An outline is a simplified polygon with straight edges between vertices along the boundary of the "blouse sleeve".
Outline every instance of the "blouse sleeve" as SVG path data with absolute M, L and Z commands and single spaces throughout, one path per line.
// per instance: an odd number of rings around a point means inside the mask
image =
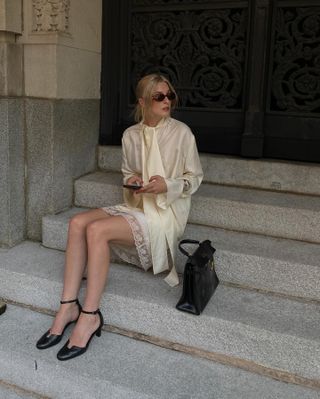
M 165 179 L 167 186 L 167 192 L 165 197 L 159 198 L 158 204 L 161 208 L 165 208 L 169 206 L 173 202 L 177 199 L 187 197 L 194 193 L 199 187 L 202 181 L 203 177 L 203 173 L 195 140 L 194 136 L 195 135 L 191 134 L 190 138 L 187 142 L 188 148 L 184 164 L 184 169 L 182 175 L 175 178 L 167 178 Z
M 133 170 L 133 169 L 130 164 L 130 160 L 129 153 L 130 155 L 129 143 L 127 139 L 126 141 L 125 134 L 122 139 L 122 164 L 121 169 L 123 176 L 123 183 L 125 184 L 130 177 L 137 175 L 137 172 Z M 125 188 L 123 188 L 123 194 L 125 202 L 128 205 L 135 208 L 139 207 L 141 200 L 140 196 L 136 196 L 132 190 Z

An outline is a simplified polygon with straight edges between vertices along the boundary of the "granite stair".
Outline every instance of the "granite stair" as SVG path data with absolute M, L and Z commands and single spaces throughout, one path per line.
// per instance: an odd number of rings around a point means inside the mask
M 292 240 L 270 237 L 248 233 L 242 233 L 188 223 L 184 236 L 192 239 L 203 240 L 210 238 L 216 249 L 215 259 L 216 269 L 221 281 L 245 288 L 257 289 L 299 298 L 312 299 L 320 301 L 320 267 L 319 263 L 320 255 L 320 245 Z M 43 246 L 64 251 L 66 247 L 68 226 L 69 221 L 72 216 L 88 209 L 75 207 L 57 215 L 49 215 L 43 218 Z M 182 274 L 186 259 L 182 254 L 177 253 L 177 270 Z
M 175 309 L 175 305 L 181 293 L 181 287 L 170 288 L 163 280 L 163 276 L 155 276 L 150 272 L 144 272 L 136 267 L 112 263 L 108 279 L 108 289 L 104 292 L 101 303 L 101 310 L 105 317 L 106 328 L 139 340 L 150 342 L 157 346 L 162 346 L 232 367 L 237 367 L 253 374 L 258 374 L 310 388 L 317 392 L 320 388 L 320 339 L 319 335 L 320 315 L 319 303 L 302 301 L 229 286 L 224 284 L 219 285 L 212 299 L 200 317 L 186 314 Z M 58 305 L 58 294 L 62 288 L 64 255 L 62 251 L 44 248 L 39 243 L 25 242 L 11 249 L 0 251 L 0 292 L 5 300 L 10 303 L 53 314 Z M 32 323 L 24 323 L 24 335 L 33 346 L 36 338 L 50 323 L 42 323 L 42 328 L 35 329 L 36 333 L 31 333 Z M 80 301 L 84 297 L 85 280 L 80 293 Z M 11 382 L 1 370 L 3 380 Z M 102 348 L 107 354 L 109 350 L 108 346 Z M 7 328 L 4 322 L 1 328 Z
M 40 351 L 35 348 L 34 339 L 45 326 L 51 324 L 51 317 L 23 308 L 10 305 L 2 323 L 2 338 L 0 342 L 0 380 L 7 381 L 5 385 L 0 384 L 0 394 L 3 399 L 52 398 L 85 399 L 115 398 L 119 399 L 170 398 L 208 398 L 231 399 L 239 398 L 252 399 L 299 399 L 318 399 L 317 391 L 303 387 L 288 384 L 204 359 L 164 348 L 109 332 L 103 331 L 101 337 L 93 340 L 89 351 L 82 357 L 63 363 L 56 359 L 57 348 L 53 347 L 45 351 Z M 21 323 L 28 327 L 21 330 Z
M 0 394 L 2 381 L 32 394 L 36 393 L 45 397 L 59 397 L 56 386 L 46 376 L 52 372 L 63 388 L 65 397 L 111 397 L 234 398 L 241 399 L 260 398 L 319 398 L 320 392 L 320 244 L 320 166 L 297 163 L 251 160 L 202 154 L 201 160 L 205 174 L 204 183 L 193 197 L 192 208 L 184 237 L 202 240 L 210 238 L 217 251 L 215 255 L 216 269 L 221 283 L 202 315 L 198 317 L 177 311 L 175 305 L 181 294 L 181 286 L 170 288 L 164 281 L 165 273 L 157 276 L 113 258 L 106 288 L 101 301 L 101 309 L 105 317 L 105 331 L 101 340 L 95 339 L 87 354 L 67 368 L 55 359 L 55 348 L 49 351 L 49 358 L 34 349 L 34 338 L 45 324 L 50 325 L 50 318 L 57 307 L 62 285 L 64 258 L 69 220 L 74 215 L 85 210 L 122 202 L 122 180 L 120 172 L 121 153 L 119 147 L 99 147 L 99 170 L 78 179 L 74 185 L 74 207 L 55 215 L 48 215 L 43 218 L 43 243 L 25 242 L 11 249 L 0 250 L 0 294 L 10 304 L 5 315 L 12 325 L 4 333 L 5 338 L 18 329 L 16 320 L 28 320 L 28 341 L 23 343 L 21 337 L 16 349 L 5 340 L 0 342 L 0 362 L 9 364 L 8 370 L 0 367 Z M 178 272 L 183 273 L 185 258 L 179 253 L 177 261 Z M 69 382 L 78 380 L 80 385 L 75 389 Z M 79 297 L 83 299 L 85 284 L 84 280 Z M 22 370 L 13 370 L 17 361 Z

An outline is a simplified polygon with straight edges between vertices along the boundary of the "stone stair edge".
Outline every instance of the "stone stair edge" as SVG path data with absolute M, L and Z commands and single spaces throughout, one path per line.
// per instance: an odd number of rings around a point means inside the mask
M 222 228 L 230 230 L 247 232 L 308 242 L 320 243 L 320 231 L 317 227 L 320 223 L 320 202 L 318 197 L 250 189 L 203 184 L 193 196 L 191 211 L 189 217 L 189 221 L 196 224 Z M 75 182 L 75 205 L 91 208 L 103 207 L 123 202 L 121 175 L 114 173 L 96 172 Z
M 305 243 L 284 239 L 279 239 L 247 233 L 227 231 L 220 229 L 203 226 L 188 224 L 183 238 L 188 238 L 200 240 L 209 239 L 217 250 L 215 256 L 217 272 L 221 281 L 239 285 L 244 287 L 263 290 L 295 297 L 307 298 L 313 300 L 320 300 L 320 287 L 317 286 L 317 282 L 320 278 L 320 268 L 318 262 L 320 255 L 320 245 Z M 64 251 L 66 246 L 68 223 L 73 214 L 74 215 L 87 209 L 74 207 L 57 215 L 49 215 L 43 218 L 43 243 L 45 247 Z M 177 271 L 183 273 L 186 258 L 177 250 Z M 190 251 L 194 250 L 194 247 L 190 247 Z
M 216 237 L 218 236 L 219 249 L 233 251 L 236 253 L 248 253 L 248 248 L 250 248 L 250 254 L 257 256 L 260 251 L 257 247 L 260 240 L 264 251 L 264 256 L 272 258 L 275 254 L 275 249 L 280 250 L 287 246 L 287 250 L 282 257 L 276 256 L 277 259 L 286 260 L 289 258 L 294 259 L 293 255 L 297 255 L 296 262 L 299 257 L 303 248 L 307 248 L 306 254 L 301 255 L 307 264 L 311 264 L 317 267 L 320 254 L 320 245 L 316 243 L 311 243 L 277 237 L 273 237 L 265 235 L 226 229 L 213 226 L 209 226 L 188 222 L 186 228 L 184 235 L 181 239 L 191 238 L 195 240 L 197 236 L 200 242 L 205 239 L 210 239 L 214 245 L 218 245 Z M 70 218 L 76 214 L 92 210 L 92 208 L 75 206 L 62 210 L 55 214 L 49 214 L 42 217 L 43 225 L 50 223 L 61 225 L 65 225 L 69 223 Z M 220 235 L 226 240 L 221 243 Z M 239 241 L 235 247 L 234 243 L 238 238 Z
M 283 191 L 277 191 L 266 189 L 257 188 L 257 187 L 237 186 L 225 184 L 218 184 L 207 182 L 203 182 L 197 191 L 193 194 L 192 198 L 198 197 L 222 199 L 227 201 L 254 204 L 261 204 L 272 205 L 278 202 L 281 207 L 290 207 L 289 201 L 291 201 L 303 209 L 306 202 L 306 209 L 318 205 L 317 210 L 320 210 L 319 199 L 318 195 L 306 195 L 303 193 L 298 193 Z M 93 184 L 102 187 L 113 187 L 116 189 L 122 189 L 122 177 L 121 172 L 96 170 L 82 176 L 75 180 L 76 192 L 78 188 L 82 188 L 89 184 Z
M 171 289 L 162 281 L 162 277 L 117 265 L 110 268 L 109 285 L 102 298 L 101 309 L 106 317 L 106 323 L 137 332 L 165 339 L 185 345 L 218 353 L 222 353 L 293 373 L 302 377 L 314 379 L 317 375 L 316 366 L 316 354 L 319 349 L 319 338 L 316 332 L 316 327 L 320 314 L 318 305 L 281 298 L 220 285 L 201 317 L 185 314 L 174 309 L 175 304 L 180 295 L 180 289 Z M 0 258 L 1 272 L 4 277 L 0 282 L 2 297 L 21 303 L 42 308 L 55 309 L 62 286 L 63 256 L 59 251 L 47 250 L 33 243 L 25 243 L 21 247 L 14 250 L 19 255 L 14 262 L 7 257 L 4 263 L 2 254 Z M 24 281 L 24 290 L 20 289 L 20 281 Z M 282 352 L 283 356 L 278 359 L 278 353 Z M 294 360 L 290 358 L 293 350 Z M 36 257 L 38 264 L 33 263 Z
M 291 399 L 297 394 L 305 399 L 316 399 L 316 391 L 301 386 L 285 383 L 253 373 L 174 351 L 106 332 L 98 339 L 94 339 L 88 352 L 76 360 L 63 365 L 55 359 L 56 347 L 49 349 L 44 353 L 35 349 L 32 338 L 42 327 L 45 323 L 49 324 L 51 320 L 48 316 L 17 307 L 10 307 L 10 311 L 6 315 L 6 337 L 0 343 L 0 379 L 10 381 L 11 385 L 24 386 L 21 391 L 34 390 L 35 397 L 66 397 L 70 399 L 101 399 L 106 397 L 115 398 L 160 398 L 170 397 L 178 399 L 185 395 L 204 399 L 212 398 L 212 391 L 220 398 L 233 399 L 235 394 L 238 399 L 268 399 L 275 396 L 280 399 Z M 20 340 L 19 327 L 22 319 L 30 331 L 27 338 Z M 13 336 L 17 344 L 13 346 L 8 336 Z M 141 374 L 140 363 L 146 364 L 146 369 Z M 193 381 L 201 379 L 201 388 Z M 11 398 L 18 399 L 18 395 Z M 183 373 L 180 372 L 183 364 Z
M 199 153 L 205 176 L 204 182 L 209 183 L 253 188 L 284 192 L 296 193 L 320 196 L 320 164 L 272 159 L 255 159 L 245 158 L 227 155 Z M 103 171 L 110 171 L 119 172 L 121 168 L 121 146 L 98 146 L 98 161 L 99 169 Z

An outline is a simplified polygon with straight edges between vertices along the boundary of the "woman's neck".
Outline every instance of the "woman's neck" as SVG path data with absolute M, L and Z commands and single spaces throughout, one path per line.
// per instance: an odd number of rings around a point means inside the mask
M 146 125 L 150 127 L 155 127 L 159 124 L 162 119 L 163 118 L 147 118 L 142 122 Z

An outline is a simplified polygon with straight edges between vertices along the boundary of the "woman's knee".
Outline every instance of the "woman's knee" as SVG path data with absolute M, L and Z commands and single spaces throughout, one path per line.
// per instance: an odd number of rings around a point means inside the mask
M 86 228 L 86 235 L 88 243 L 92 242 L 91 243 L 99 241 L 108 241 L 108 221 L 104 219 L 104 223 L 101 223 L 101 221 L 94 221 L 88 224 Z
M 69 233 L 70 231 L 73 233 L 83 233 L 85 232 L 87 223 L 85 218 L 83 215 L 79 214 L 78 214 L 74 216 L 73 216 L 70 221 L 69 224 Z

